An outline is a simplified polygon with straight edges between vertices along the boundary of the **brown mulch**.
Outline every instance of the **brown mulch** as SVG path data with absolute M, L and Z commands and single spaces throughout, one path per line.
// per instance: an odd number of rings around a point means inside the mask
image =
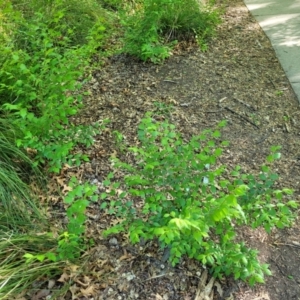
M 241 0 L 229 1 L 217 37 L 212 40 L 206 53 L 198 50 L 192 44 L 182 44 L 174 52 L 173 56 L 160 65 L 155 65 L 139 62 L 123 55 L 115 56 L 110 59 L 94 73 L 89 88 L 91 95 L 86 98 L 86 107 L 77 122 L 88 123 L 106 119 L 111 120 L 101 135 L 97 136 L 95 146 L 85 151 L 92 158 L 78 174 L 83 178 L 100 186 L 111 167 L 109 159 L 111 155 L 119 155 L 113 132 L 117 130 L 123 134 L 129 144 L 136 143 L 136 131 L 138 123 L 147 111 L 156 111 L 157 116 L 169 119 L 185 137 L 189 137 L 206 128 L 213 128 L 220 120 L 227 120 L 227 125 L 222 132 L 223 139 L 230 141 L 230 146 L 221 158 L 222 163 L 230 167 L 240 165 L 244 171 L 257 173 L 269 152 L 270 146 L 281 145 L 282 159 L 275 163 L 275 171 L 281 176 L 279 185 L 295 189 L 295 198 L 299 200 L 300 160 L 300 115 L 299 104 L 267 38 Z M 199 263 L 185 259 L 173 269 L 164 259 L 164 254 L 154 242 L 136 246 L 130 245 L 125 236 L 116 236 L 105 239 L 100 233 L 112 223 L 118 222 L 101 213 L 98 204 L 89 209 L 88 231 L 95 244 L 88 253 L 85 268 L 86 276 L 74 283 L 70 292 L 66 293 L 63 299 L 162 299 L 166 300 L 187 299 L 285 300 L 300 299 L 300 227 L 296 223 L 293 228 L 273 232 L 270 236 L 260 230 L 252 230 L 245 228 L 241 233 L 248 245 L 259 250 L 261 261 L 270 265 L 273 275 L 267 278 L 265 285 L 259 285 L 252 289 L 243 283 L 234 281 L 230 278 L 220 280 L 213 286 L 214 298 L 199 296 L 199 282 L 208 285 L 210 277 Z M 73 170 L 66 170 L 57 180 L 65 181 L 61 178 L 68 177 Z M 173 105 L 172 109 L 168 110 L 168 105 Z

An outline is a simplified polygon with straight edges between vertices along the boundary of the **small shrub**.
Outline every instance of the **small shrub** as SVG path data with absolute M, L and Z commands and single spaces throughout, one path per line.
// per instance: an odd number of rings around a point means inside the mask
M 31 261 L 36 260 L 43 262 L 44 261 L 51 261 L 55 262 L 60 261 L 74 261 L 79 258 L 86 246 L 86 242 L 84 239 L 86 215 L 86 210 L 91 201 L 97 201 L 98 199 L 96 192 L 97 187 L 88 183 L 80 184 L 74 176 L 70 181 L 69 186 L 70 190 L 63 200 L 67 208 L 66 212 L 68 219 L 67 227 L 62 231 L 57 240 L 57 244 L 55 247 L 49 248 L 47 252 L 40 252 L 34 255 L 29 253 L 24 256 L 26 259 Z
M 57 250 L 56 260 L 72 260 L 79 257 L 86 245 L 84 243 L 83 235 L 85 232 L 86 210 L 91 201 L 96 202 L 98 198 L 95 192 L 96 192 L 97 186 L 86 183 L 80 185 L 76 179 L 77 178 L 72 178 L 69 184 L 72 190 L 68 193 L 64 199 L 65 204 L 68 206 L 67 210 L 67 214 L 68 220 L 67 229 L 60 237 Z
M 129 13 L 128 17 L 124 19 L 125 31 L 125 41 L 124 52 L 134 55 L 143 60 L 150 60 L 153 62 L 158 62 L 170 56 L 170 52 L 177 39 L 184 40 L 194 38 L 200 43 L 202 48 L 204 49 L 206 41 L 214 34 L 216 26 L 220 20 L 216 11 L 209 10 L 200 6 L 199 1 L 195 0 L 163 0 L 145 0 L 142 6 L 138 7 L 133 13 Z
M 236 227 L 247 224 L 255 228 L 261 225 L 269 232 L 275 225 L 280 228 L 290 225 L 294 218 L 291 208 L 297 207 L 295 201 L 283 201 L 293 192 L 289 189 L 277 190 L 272 189 L 277 176 L 271 173 L 267 166 L 263 166 L 259 177 L 240 174 L 238 168 L 233 171 L 232 180 L 224 179 L 226 166 L 216 166 L 217 159 L 222 153 L 222 148 L 228 143 L 219 141 L 220 135 L 219 130 L 207 130 L 187 142 L 175 130 L 175 126 L 166 122 L 155 122 L 149 115 L 141 121 L 138 130 L 138 136 L 141 143 L 140 147 L 131 147 L 130 151 L 135 155 L 136 164 L 132 165 L 122 162 L 117 159 L 113 160 L 114 168 L 122 170 L 126 174 L 122 182 L 112 182 L 113 173 L 109 174 L 104 184 L 109 192 L 101 194 L 102 199 L 108 197 L 110 201 L 101 203 L 101 208 L 123 219 L 121 223 L 107 230 L 104 235 L 121 232 L 127 232 L 132 243 L 138 243 L 140 239 L 149 240 L 156 238 L 159 240 L 161 247 L 170 247 L 170 260 L 174 266 L 184 254 L 210 266 L 214 276 L 219 276 L 233 274 L 236 279 L 248 280 L 251 285 L 257 282 L 263 282 L 264 274 L 270 274 L 267 265 L 261 265 L 257 258 L 257 252 L 246 247 L 244 243 L 236 243 Z M 272 161 L 278 157 L 275 147 L 267 160 Z M 142 204 L 140 209 L 135 208 L 135 201 L 140 201 L 138 207 Z M 219 126 L 224 126 L 224 121 Z
M 100 21 L 104 23 L 106 14 L 104 9 L 98 4 L 96 0 L 87 0 L 83 1 L 69 0 L 50 0 L 52 1 L 36 0 L 27 1 L 25 0 L 12 1 L 14 11 L 20 12 L 25 20 L 29 23 L 36 18 L 36 13 L 42 14 L 43 23 L 47 24 L 49 29 L 56 30 L 57 28 L 57 20 L 60 24 L 60 33 L 62 38 L 69 38 L 69 42 L 73 46 L 85 45 L 88 41 L 90 30 Z M 18 31 L 19 41 L 22 36 L 21 32 Z M 24 42 L 24 38 L 23 40 L 19 42 Z

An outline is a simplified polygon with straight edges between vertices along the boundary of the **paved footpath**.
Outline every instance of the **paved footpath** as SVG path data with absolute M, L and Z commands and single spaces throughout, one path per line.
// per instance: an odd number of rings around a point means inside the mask
M 244 0 L 245 3 L 249 10 L 258 22 L 270 40 L 278 58 L 300 102 L 300 0 Z

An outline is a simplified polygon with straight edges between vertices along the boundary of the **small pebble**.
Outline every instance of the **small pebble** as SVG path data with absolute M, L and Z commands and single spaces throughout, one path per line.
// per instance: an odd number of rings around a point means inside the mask
M 109 295 L 113 294 L 114 290 L 111 288 L 109 288 L 107 294 Z
M 118 244 L 118 240 L 116 238 L 112 238 L 109 240 L 109 244 L 113 246 L 119 245 Z

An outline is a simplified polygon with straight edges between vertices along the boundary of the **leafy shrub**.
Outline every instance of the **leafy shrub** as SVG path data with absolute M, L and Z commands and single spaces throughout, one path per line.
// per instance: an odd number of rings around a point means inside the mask
M 69 185 L 72 189 L 63 200 L 68 205 L 67 212 L 67 216 L 69 221 L 67 226 L 67 230 L 61 235 L 57 250 L 58 254 L 57 255 L 56 260 L 64 260 L 66 259 L 71 260 L 79 257 L 85 246 L 84 244 L 83 235 L 85 232 L 86 210 L 91 201 L 97 201 L 99 197 L 95 194 L 97 187 L 88 183 L 81 184 L 75 179 L 77 178 L 72 178 Z
M 185 40 L 195 38 L 199 45 L 202 50 L 206 50 L 207 45 L 206 44 L 209 39 L 215 34 L 216 25 L 220 23 L 219 12 L 210 8 L 205 8 L 200 4 L 199 8 L 199 1 L 191 0 L 187 0 L 183 3 L 179 0 L 175 1 L 172 1 L 172 4 L 168 10 L 165 10 L 161 21 L 162 25 L 161 25 L 163 34 L 167 37 L 167 41 L 172 40 Z
M 33 17 L 33 20 L 37 12 L 43 15 L 43 23 L 47 24 L 50 29 L 57 30 L 57 22 L 59 18 L 61 37 L 66 37 L 70 39 L 71 46 L 84 45 L 88 42 L 90 31 L 96 24 L 100 22 L 105 23 L 106 11 L 98 4 L 96 0 L 86 0 L 82 1 L 70 0 L 53 0 L 49 1 L 39 0 L 33 0 L 29 1 L 23 0 L 12 0 L 14 11 L 19 11 L 27 22 L 30 23 Z M 18 35 L 20 35 L 19 31 Z
M 86 215 L 86 210 L 91 201 L 97 201 L 98 199 L 96 192 L 97 187 L 88 183 L 80 184 L 74 176 L 70 181 L 69 186 L 70 190 L 63 200 L 67 208 L 66 212 L 68 219 L 67 228 L 64 229 L 57 240 L 57 244 L 46 252 L 41 252 L 34 255 L 29 253 L 24 256 L 26 259 L 33 260 L 38 260 L 42 262 L 45 260 L 49 260 L 54 262 L 66 260 L 73 261 L 79 258 L 82 252 L 86 247 L 86 242 L 84 239 Z
M 36 161 L 40 163 L 50 162 L 50 171 L 58 172 L 64 163 L 73 164 L 79 164 L 82 159 L 87 160 L 86 156 L 79 154 L 72 154 L 72 150 L 76 144 L 80 143 L 88 146 L 93 143 L 93 136 L 98 130 L 98 125 L 90 126 L 75 126 L 69 121 L 69 117 L 77 114 L 82 106 L 82 95 L 78 92 L 84 83 L 84 80 L 79 81 L 83 76 L 93 45 L 72 48 L 68 36 L 62 39 L 61 26 L 60 22 L 64 15 L 61 11 L 57 11 L 53 18 L 51 28 L 44 20 L 44 16 L 38 12 L 34 14 L 30 22 L 20 18 L 16 20 L 23 42 L 16 45 L 13 41 L 0 46 L 1 62 L 0 76 L 1 80 L 0 86 L 1 104 L 7 115 L 20 129 L 23 135 L 17 142 L 18 147 L 31 148 L 37 150 Z
M 147 240 L 158 238 L 162 247 L 170 247 L 170 260 L 174 266 L 180 259 L 185 254 L 200 261 L 204 264 L 210 265 L 214 276 L 234 274 L 236 279 L 249 280 L 249 283 L 263 282 L 264 274 L 270 274 L 267 265 L 261 265 L 257 258 L 257 252 L 236 241 L 236 227 L 247 224 L 255 228 L 261 225 L 269 232 L 275 225 L 280 228 L 290 225 L 294 217 L 291 211 L 296 205 L 295 201 L 282 201 L 292 193 L 290 189 L 274 190 L 273 186 L 277 176 L 271 173 L 267 166 L 262 166 L 262 171 L 257 179 L 255 175 L 240 174 L 238 168 L 234 170 L 231 179 L 224 179 L 226 166 L 216 166 L 217 159 L 222 153 L 222 147 L 228 143 L 219 141 L 220 135 L 219 131 L 204 130 L 199 136 L 193 136 L 188 143 L 174 130 L 175 126 L 166 122 L 155 122 L 149 115 L 141 121 L 138 130 L 138 136 L 141 143 L 141 147 L 131 147 L 130 151 L 135 155 L 136 164 L 132 165 L 122 162 L 117 159 L 113 160 L 114 167 L 126 173 L 122 182 L 112 182 L 113 174 L 112 172 L 104 182 L 110 192 L 101 194 L 102 199 L 108 197 L 110 201 L 101 203 L 101 207 L 125 221 L 105 231 L 105 235 L 121 232 L 128 232 L 131 242 L 136 243 L 142 239 Z M 272 161 L 278 157 L 276 146 L 267 160 Z M 141 209 L 136 209 L 134 204 L 137 199 L 142 205 Z M 223 127 L 224 122 L 218 125 Z
M 206 40 L 214 34 L 216 25 L 220 20 L 217 13 L 211 10 L 205 9 L 199 5 L 199 1 L 195 0 L 145 0 L 142 7 L 141 7 L 127 17 L 124 22 L 125 26 L 125 41 L 124 52 L 134 55 L 143 60 L 150 60 L 154 62 L 158 62 L 169 57 L 172 46 L 176 43 L 176 39 L 186 40 L 192 37 L 197 39 L 201 43 L 201 47 L 204 49 Z

